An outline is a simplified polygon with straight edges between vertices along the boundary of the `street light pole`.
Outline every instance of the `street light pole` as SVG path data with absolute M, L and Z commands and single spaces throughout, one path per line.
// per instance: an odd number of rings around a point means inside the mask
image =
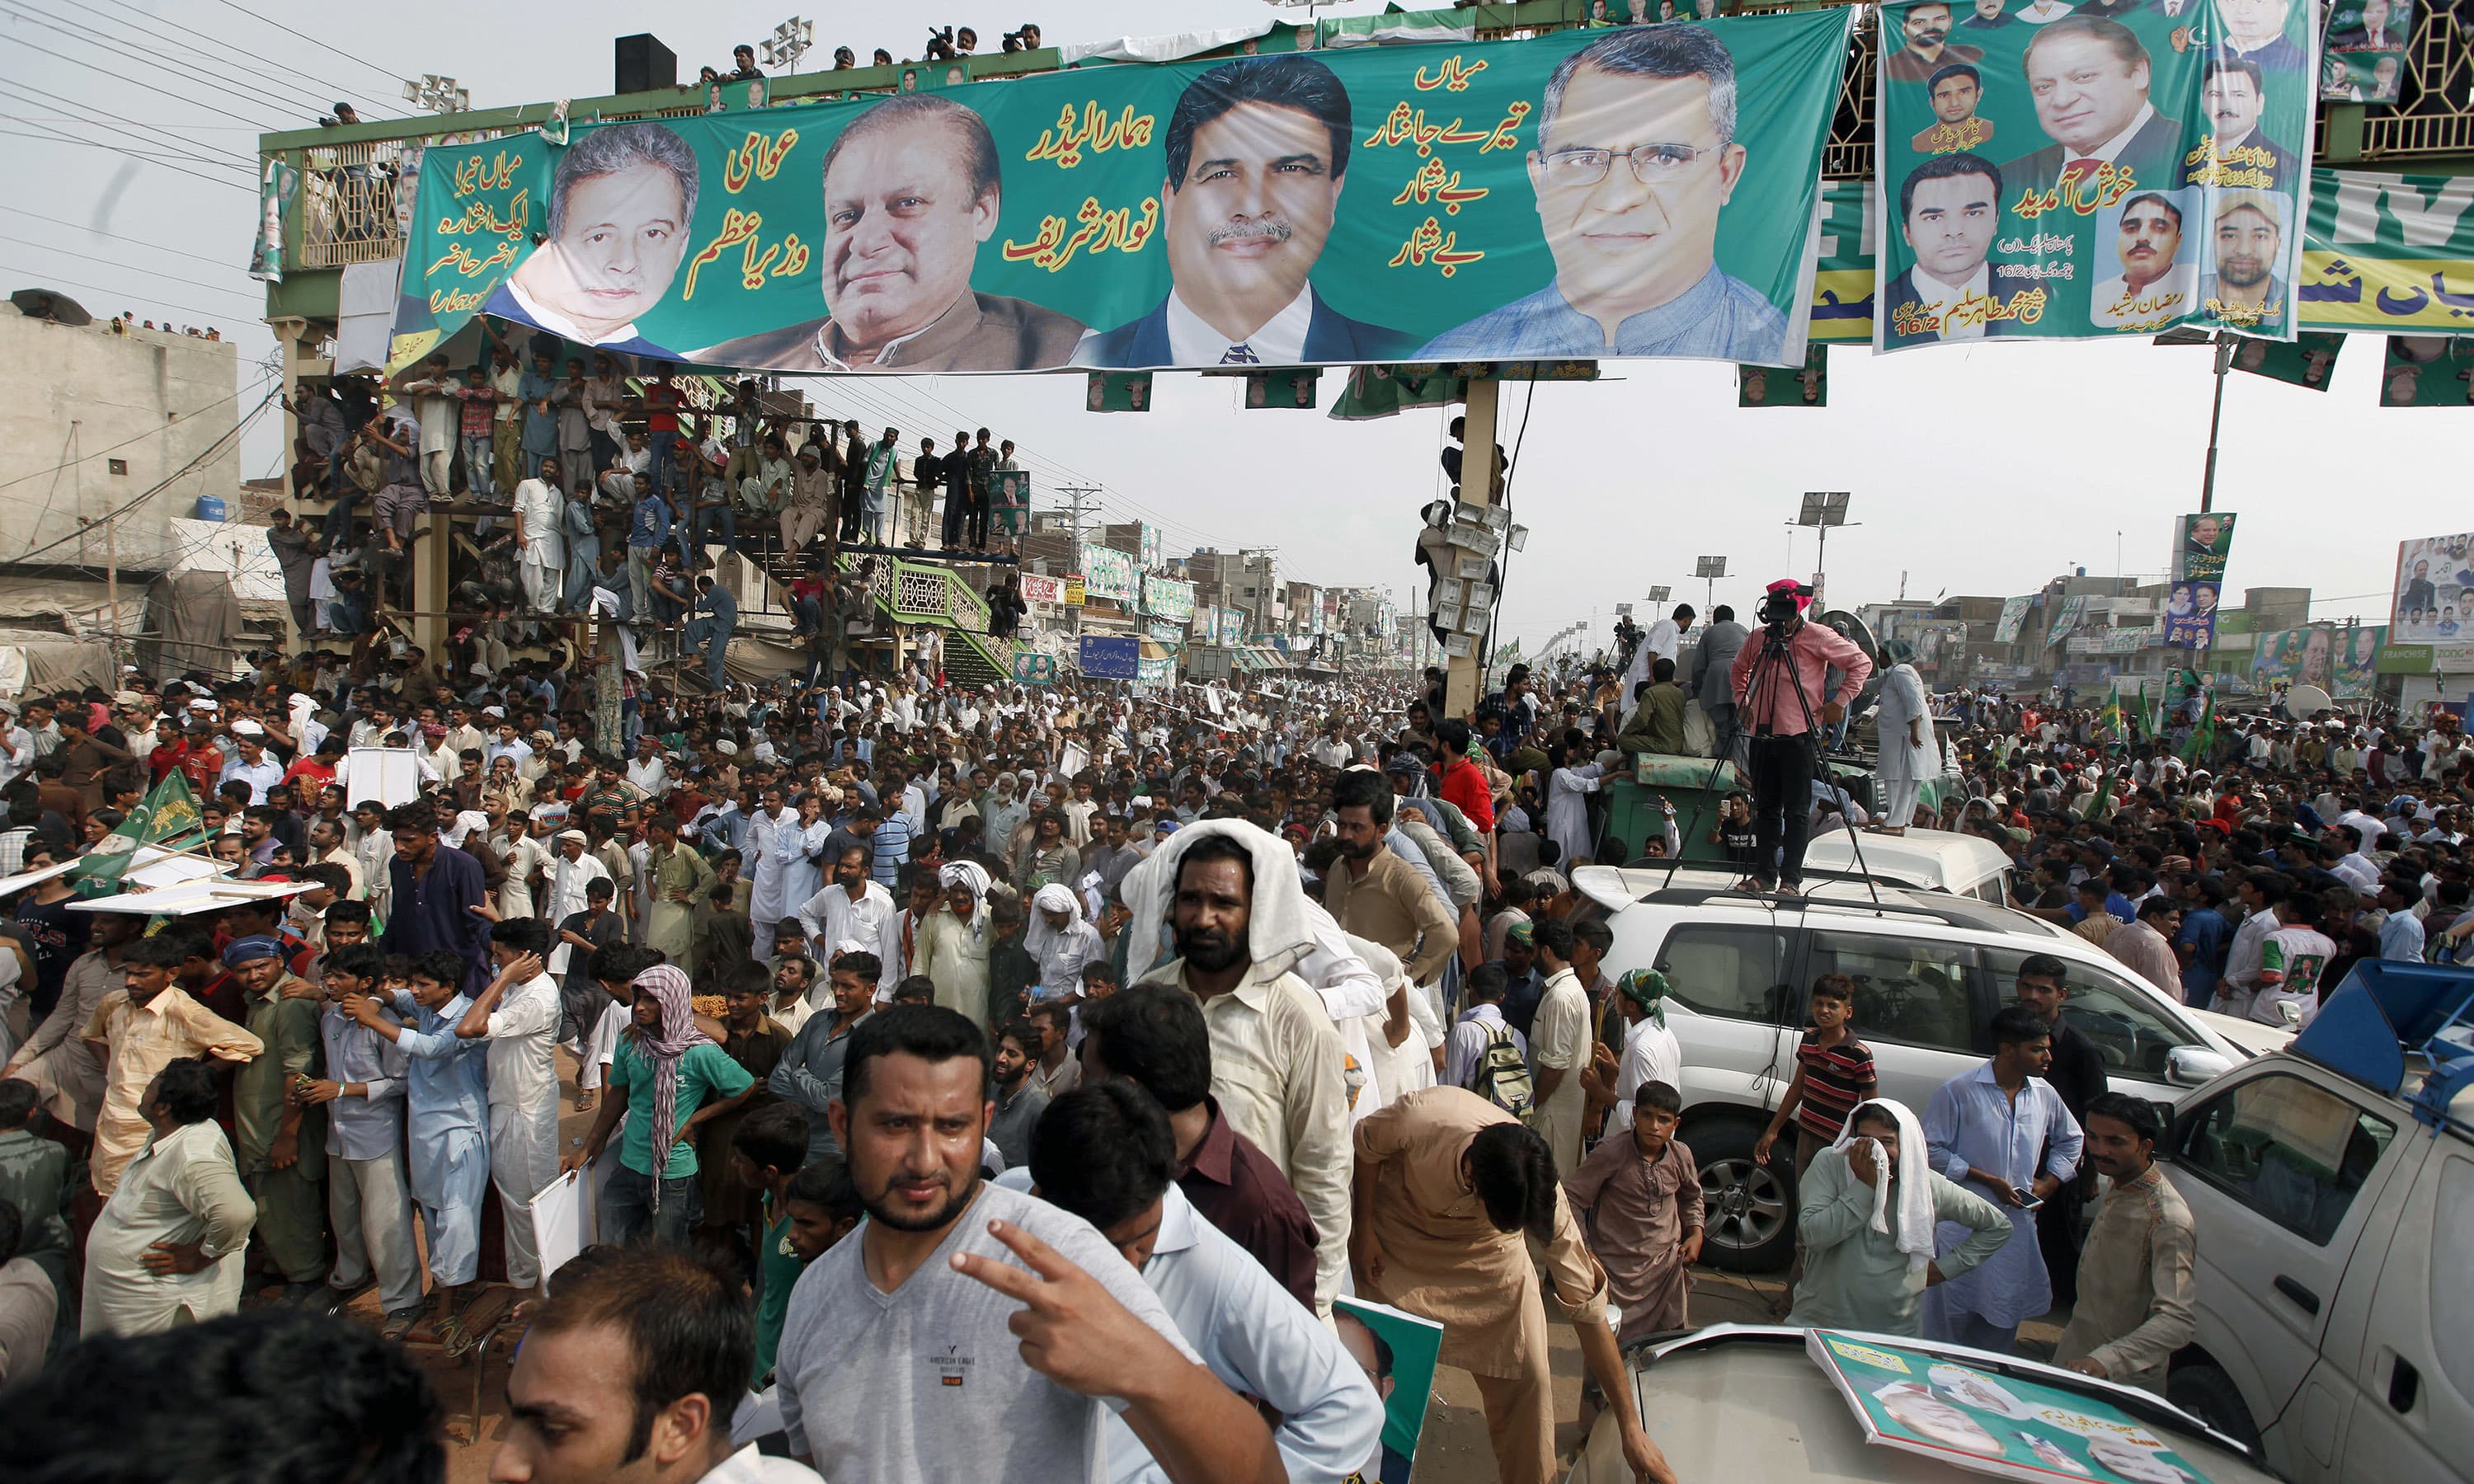
M 2219 435 L 2226 378 L 2230 368 L 2234 347 L 2234 337 L 2229 333 L 2219 331 L 2215 342 L 2214 391 L 2210 428 L 2204 467 L 2202 493 L 2199 509 L 2202 514 L 2211 513 L 2219 445 Z

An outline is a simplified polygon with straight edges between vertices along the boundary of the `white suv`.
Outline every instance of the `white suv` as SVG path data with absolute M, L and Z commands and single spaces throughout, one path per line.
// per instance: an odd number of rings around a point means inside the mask
M 1602 912 L 1614 939 L 1603 970 L 1611 979 L 1636 968 L 1657 968 L 1670 983 L 1667 1022 L 1682 1046 L 1685 1112 L 1680 1135 L 1697 1156 L 1708 1198 L 1707 1260 L 1743 1272 L 1783 1267 L 1791 1255 L 1797 1201 L 1791 1159 L 1755 1165 L 1752 1149 L 1794 1075 L 1808 986 L 1823 973 L 1847 973 L 1856 982 L 1855 1031 L 1873 1049 L 1880 1093 L 1922 1113 L 1939 1086 L 1989 1057 L 1989 1019 L 2013 997 L 2016 970 L 2029 955 L 2050 954 L 2068 966 L 2066 1016 L 2105 1059 L 2110 1086 L 2171 1109 L 2178 1097 L 2248 1056 L 2208 1022 L 2214 1018 L 2155 991 L 2094 945 L 2039 919 L 1966 897 L 1892 888 L 1844 881 L 1816 884 L 1805 898 L 1758 897 L 1732 890 L 1730 875 L 1702 869 L 1661 870 L 1582 867 L 1572 882 Z
M 2251 1061 L 2185 1097 L 2165 1150 L 2167 1174 L 2190 1207 L 2196 1233 L 2195 1340 L 2173 1357 L 2166 1394 L 2226 1434 L 2259 1444 L 2270 1468 L 2300 1484 L 2376 1479 L 2381 1484 L 2438 1484 L 2465 1478 L 2474 1445 L 2474 971 L 2374 960 L 2360 966 L 2287 1052 Z

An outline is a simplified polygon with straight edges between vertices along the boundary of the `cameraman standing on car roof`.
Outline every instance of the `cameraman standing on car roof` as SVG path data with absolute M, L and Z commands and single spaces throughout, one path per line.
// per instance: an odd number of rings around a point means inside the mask
M 1807 623 L 1802 614 L 1813 596 L 1810 587 L 1783 578 L 1769 585 L 1757 615 L 1763 627 L 1745 641 L 1731 669 L 1731 688 L 1737 705 L 1737 724 L 1748 739 L 1758 855 L 1750 874 L 1751 890 L 1799 892 L 1811 811 L 1811 785 L 1817 767 L 1818 727 L 1837 724 L 1874 668 L 1861 649 L 1825 625 Z M 1843 676 L 1834 693 L 1826 689 L 1826 673 L 1833 667 Z

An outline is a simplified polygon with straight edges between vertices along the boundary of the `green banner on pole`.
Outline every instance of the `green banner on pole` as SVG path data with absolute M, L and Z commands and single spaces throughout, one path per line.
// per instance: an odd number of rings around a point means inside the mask
M 1745 408 L 1779 406 L 1818 408 L 1828 405 L 1827 347 L 1815 344 L 1808 347 L 1804 367 L 1792 371 L 1754 366 L 1738 367 L 1738 405 Z
M 396 329 L 415 357 L 482 312 L 594 347 L 718 368 L 863 373 L 1245 367 L 1628 356 L 1796 365 L 1805 340 L 1821 160 L 1856 10 L 1572 31 L 1518 39 L 1373 46 L 1164 64 L 1123 64 L 974 83 L 923 67 L 918 90 L 573 127 L 564 146 L 536 134 L 428 150 L 411 226 Z

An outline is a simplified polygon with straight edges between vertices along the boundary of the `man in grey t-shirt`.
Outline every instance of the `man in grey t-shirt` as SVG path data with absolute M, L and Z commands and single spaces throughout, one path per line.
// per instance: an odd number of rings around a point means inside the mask
M 986 1185 L 979 1174 L 991 1057 L 984 1037 L 957 1011 L 899 1005 L 869 1016 L 850 1034 L 842 1089 L 828 1114 L 869 1221 L 803 1273 L 791 1298 L 777 1356 L 780 1408 L 791 1451 L 825 1464 L 837 1484 L 935 1478 L 1034 1481 L 1107 1479 L 1102 1406 L 1118 1411 L 1173 1481 L 1279 1478 L 1281 1466 L 1262 1418 L 1200 1363 L 1152 1291 L 1090 1225 L 1032 1197 Z

